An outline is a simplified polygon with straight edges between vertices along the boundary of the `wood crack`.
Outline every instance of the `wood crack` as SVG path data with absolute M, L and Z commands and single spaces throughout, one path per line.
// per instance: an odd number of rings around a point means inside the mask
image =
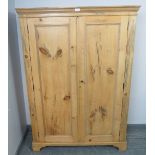
M 128 44 L 129 38 L 129 25 L 130 27 L 129 23 L 130 24 L 128 19 L 127 30 L 127 39 L 126 48 L 126 52 L 125 65 L 124 79 L 123 86 L 123 92 L 125 95 L 126 91 L 125 93 L 126 87 L 126 83 L 127 81 L 126 82 L 127 78 L 128 74 L 127 76 L 128 68 L 128 56 L 129 52 L 128 47 L 129 42 Z
M 95 70 L 91 64 L 90 67 L 90 73 L 93 80 L 94 82 L 95 80 Z
M 98 43 L 96 41 L 96 49 L 98 60 L 98 66 L 100 63 L 100 59 L 99 54 Z
M 100 52 L 99 46 L 97 41 L 96 44 L 96 50 L 98 63 L 99 70 L 99 74 L 101 74 L 101 70 L 100 61 L 100 57 L 99 50 Z

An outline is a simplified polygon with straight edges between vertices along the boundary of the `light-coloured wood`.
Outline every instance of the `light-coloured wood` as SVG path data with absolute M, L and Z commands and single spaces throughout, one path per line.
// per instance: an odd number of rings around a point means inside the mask
M 114 126 L 114 131 L 119 131 L 120 129 L 121 117 L 122 109 L 122 105 L 123 89 L 123 81 L 125 69 L 125 60 L 126 50 L 127 34 L 127 28 L 128 18 L 126 16 L 122 16 L 121 18 L 121 22 L 120 37 L 120 42 L 118 48 L 119 53 L 118 60 L 117 77 L 118 83 L 117 81 L 116 87 L 118 87 L 118 91 L 115 90 L 115 93 L 116 97 L 114 103 L 115 101 L 115 111 L 117 111 L 118 112 L 114 113 L 114 120 L 115 124 L 117 124 L 118 125 Z M 114 136 L 115 137 L 113 138 L 118 140 L 120 135 L 119 136 L 119 132 L 116 132 Z
M 119 143 L 115 143 L 113 146 L 118 148 L 120 152 L 121 151 L 126 151 L 127 149 L 127 142 L 121 142 Z
M 113 12 L 118 11 L 133 11 L 137 12 L 139 10 L 140 6 L 136 5 L 138 6 L 134 5 L 135 6 L 130 5 L 132 6 L 110 6 L 94 7 L 95 6 L 91 7 L 71 7 L 61 8 L 63 7 L 59 8 L 47 8 L 49 7 L 45 8 L 18 8 L 16 9 L 17 13 L 34 13 L 47 12 L 45 13 L 53 12 L 51 13 L 56 12 L 60 12 L 58 13 L 67 12 L 72 12 L 76 11 L 73 9 L 78 8 L 80 8 L 80 11 L 83 12 L 88 12 L 95 11 L 93 12 L 99 11 L 97 12 L 102 11 L 109 11 Z
M 37 152 L 41 150 L 42 147 L 43 149 L 43 145 L 34 145 L 32 142 L 32 150 L 35 152 Z
M 30 112 L 32 128 L 32 131 L 33 141 L 38 141 L 39 139 L 38 135 L 37 133 L 39 132 L 37 123 L 36 108 L 34 94 L 34 89 L 33 91 L 34 86 L 32 72 L 31 53 L 30 55 L 29 35 L 28 30 L 27 19 L 25 19 L 21 18 L 20 21 L 20 25 L 22 38 L 23 48 L 23 56 L 25 64 L 26 77 L 27 81 L 27 86 L 29 102 Z
M 84 110 L 84 103 L 83 105 L 84 97 L 84 90 L 85 80 L 83 74 L 84 76 L 84 67 L 81 66 L 84 66 L 84 48 L 81 46 L 84 41 L 85 41 L 84 38 L 83 24 L 82 25 L 84 18 L 80 17 L 82 18 L 77 17 L 77 86 L 78 90 L 77 92 L 78 96 L 77 101 L 78 99 L 78 141 L 82 141 L 82 139 L 83 139 L 85 135 L 84 134 L 84 128 L 85 130 L 84 125 L 86 124 L 82 123 L 84 118 L 83 116 Z M 80 34 L 80 38 L 79 36 Z
M 76 50 L 74 50 L 76 46 L 76 25 L 75 18 L 69 17 L 64 18 L 58 17 L 57 18 L 53 17 L 54 18 L 42 19 L 29 19 L 28 22 L 30 36 L 31 40 L 30 44 L 33 57 L 34 57 L 33 61 L 35 61 L 33 65 L 35 69 L 34 70 L 34 74 L 35 82 L 39 82 L 35 85 L 37 85 L 39 93 L 37 99 L 41 98 L 36 104 L 38 108 L 38 123 L 43 122 L 43 123 L 39 128 L 42 133 L 42 141 L 49 141 L 68 142 L 72 142 L 76 139 L 77 127 L 77 115 L 76 84 L 74 83 L 76 80 Z
M 113 16 L 109 17 L 101 16 L 96 16 L 94 17 L 83 17 L 79 18 L 78 23 L 77 31 L 79 32 L 78 39 L 78 65 L 79 87 L 79 98 L 80 110 L 79 119 L 81 134 L 81 141 L 91 141 L 95 142 L 100 141 L 118 141 L 119 137 L 120 124 L 121 116 L 121 112 L 123 92 L 122 90 L 124 74 L 125 64 L 125 56 L 127 35 L 126 30 L 127 32 L 128 17 L 119 17 Z
M 65 8 L 17 8 L 16 10 L 20 17 L 36 17 L 43 16 L 41 17 L 58 16 L 78 16 L 95 15 L 136 15 L 138 10 L 141 7 L 139 6 L 108 6 L 104 7 L 83 7 Z M 79 9 L 75 10 L 76 8 L 80 8 L 80 11 Z
M 125 142 L 100 142 L 92 143 L 94 142 L 79 143 L 54 143 L 47 142 L 43 143 L 33 143 L 32 146 L 33 151 L 40 151 L 41 148 L 43 148 L 47 146 L 96 146 L 94 145 L 99 146 L 106 146 L 104 145 L 109 146 L 113 146 L 117 148 L 121 151 L 125 151 L 127 148 L 127 143 Z
M 31 71 L 33 82 L 33 87 L 34 99 L 36 110 L 36 114 L 35 112 L 36 118 L 37 118 L 35 122 L 37 125 L 38 129 L 38 133 L 36 133 L 38 136 L 39 141 L 44 141 L 44 131 L 43 112 L 42 98 L 41 93 L 41 89 L 39 73 L 39 67 L 37 66 L 38 62 L 38 58 L 36 53 L 37 51 L 35 42 L 36 38 L 32 35 L 35 34 L 35 30 L 29 19 L 27 19 L 27 32 L 29 36 L 29 50 L 31 57 L 31 63 L 32 67 Z
M 130 16 L 132 17 L 128 17 L 128 21 L 127 34 L 127 39 L 126 50 L 125 67 L 124 77 L 123 88 L 122 108 L 121 124 L 120 133 L 120 141 L 126 141 L 127 122 L 128 114 L 129 101 L 130 89 L 131 81 L 132 65 L 133 60 L 134 46 L 135 27 L 136 17 L 134 16 Z
M 75 11 L 74 8 L 48 8 L 26 9 L 16 9 L 19 15 L 23 42 L 23 46 L 27 83 L 32 125 L 33 142 L 32 147 L 34 151 L 40 151 L 41 148 L 47 146 L 75 146 L 98 145 L 112 145 L 123 151 L 127 149 L 126 134 L 128 107 L 131 78 L 131 69 L 133 56 L 134 38 L 136 16 L 139 6 L 120 6 L 116 7 L 82 7 L 79 11 Z
M 39 18 L 43 17 L 41 18 L 54 17 L 76 17 L 91 16 L 104 16 L 102 15 L 107 16 L 134 16 L 138 15 L 134 12 L 125 12 L 121 11 L 117 12 L 112 12 L 105 11 L 101 12 L 89 12 L 91 13 L 84 12 L 78 13 L 80 12 L 68 13 L 42 13 L 44 14 L 40 13 L 36 14 L 38 13 L 22 14 L 20 14 L 19 17 L 22 18 Z

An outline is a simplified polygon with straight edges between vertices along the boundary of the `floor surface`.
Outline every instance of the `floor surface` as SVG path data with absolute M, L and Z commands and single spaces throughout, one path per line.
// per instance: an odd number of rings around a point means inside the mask
M 33 152 L 31 148 L 32 142 L 32 134 L 30 128 L 28 131 L 19 149 L 18 154 L 19 155 L 146 155 L 146 130 L 145 125 L 129 125 L 128 129 L 128 133 L 127 137 L 128 141 L 128 147 L 127 151 L 123 152 L 121 152 L 116 148 L 108 146 L 98 146 L 80 147 L 48 147 L 42 148 L 40 152 Z

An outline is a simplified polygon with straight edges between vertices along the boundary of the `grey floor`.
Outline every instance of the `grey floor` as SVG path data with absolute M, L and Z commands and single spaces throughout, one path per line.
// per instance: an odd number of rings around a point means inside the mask
M 19 149 L 18 154 L 19 155 L 146 155 L 146 130 L 145 125 L 130 125 L 128 128 L 128 150 L 124 152 L 121 152 L 116 148 L 108 146 L 98 146 L 80 147 L 46 147 L 40 150 L 42 151 L 38 152 L 33 152 L 31 148 L 32 140 L 32 134 L 30 128 L 26 135 Z

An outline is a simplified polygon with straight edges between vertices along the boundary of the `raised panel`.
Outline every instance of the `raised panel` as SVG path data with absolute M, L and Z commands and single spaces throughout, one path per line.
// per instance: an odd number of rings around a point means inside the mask
M 85 65 L 86 70 L 85 74 L 86 78 L 86 104 L 86 127 L 87 131 L 86 131 L 88 135 L 104 135 L 102 134 L 110 135 L 112 134 L 113 122 L 113 118 L 115 97 L 116 83 L 118 63 L 118 57 L 119 35 L 119 31 L 120 27 L 119 24 L 100 24 L 96 25 L 92 24 L 90 25 L 86 25 L 86 61 L 86 67 Z
M 44 114 L 45 130 L 46 135 L 71 135 L 71 104 L 70 99 L 71 95 L 70 82 L 70 69 L 69 64 L 70 66 L 69 55 L 69 31 L 68 26 L 41 26 L 36 29 L 38 39 L 37 46 L 38 46 L 40 69 L 41 80 L 42 94 Z M 63 33 L 63 38 L 62 36 Z
M 39 81 L 38 86 L 40 94 L 39 95 L 41 102 L 42 112 L 37 113 L 40 117 L 43 124 L 39 129 L 44 131 L 44 140 L 52 142 L 71 142 L 76 139 L 77 121 L 76 115 L 77 111 L 76 90 L 76 85 L 72 82 L 76 80 L 76 61 L 74 61 L 76 56 L 76 51 L 75 47 L 76 41 L 75 31 L 76 27 L 75 22 L 73 18 L 50 18 L 46 19 L 42 18 L 40 19 L 31 19 L 28 21 L 29 23 L 30 41 L 31 39 L 30 48 L 31 52 L 33 52 L 35 61 L 33 67 L 37 68 L 37 72 L 34 76 L 34 78 L 38 78 Z M 35 84 L 34 87 L 35 90 Z

